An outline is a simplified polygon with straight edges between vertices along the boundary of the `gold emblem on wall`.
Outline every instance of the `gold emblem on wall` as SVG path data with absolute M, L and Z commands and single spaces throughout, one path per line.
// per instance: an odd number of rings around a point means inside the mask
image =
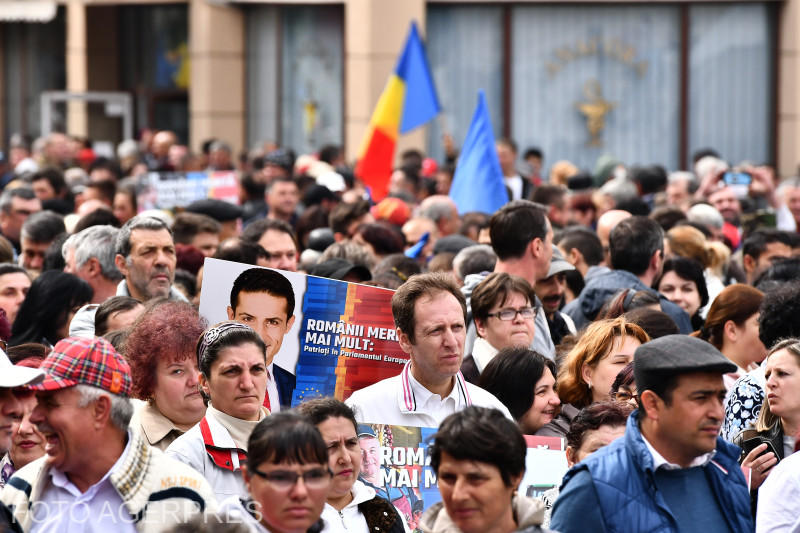
M 590 138 L 587 144 L 588 146 L 599 147 L 603 145 L 602 138 L 602 132 L 605 128 L 605 119 L 607 114 L 616 107 L 616 103 L 605 100 L 602 93 L 602 88 L 600 82 L 595 79 L 590 79 L 584 85 L 583 90 L 584 96 L 587 101 L 575 103 L 576 107 L 584 116 L 586 120 L 586 125 Z

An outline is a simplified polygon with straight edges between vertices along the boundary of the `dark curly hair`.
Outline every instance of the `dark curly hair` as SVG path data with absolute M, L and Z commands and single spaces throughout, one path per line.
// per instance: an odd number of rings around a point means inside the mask
M 764 345 L 768 350 L 781 339 L 792 337 L 800 337 L 800 322 L 797 318 L 800 314 L 800 282 L 790 282 L 779 288 L 766 293 L 760 308 L 759 325 L 759 337 Z
M 512 477 L 523 474 L 525 469 L 526 442 L 516 424 L 504 416 L 500 410 L 474 406 L 470 406 L 451 415 L 443 421 L 428 448 L 431 466 L 438 475 L 443 452 L 457 460 L 481 462 L 496 466 L 505 485 L 510 486 L 512 482 Z
M 584 408 L 573 418 L 566 436 L 567 445 L 576 450 L 582 445 L 583 439 L 587 431 L 596 430 L 605 425 L 616 427 L 621 426 L 625 426 L 627 422 L 627 418 L 632 411 L 632 407 L 626 404 L 608 401 L 593 404 Z
M 182 302 L 163 301 L 149 309 L 135 322 L 125 343 L 125 355 L 131 368 L 134 397 L 145 400 L 151 397 L 156 386 L 156 368 L 159 360 L 180 361 L 195 357 L 195 342 L 205 329 L 205 321 L 190 304 Z

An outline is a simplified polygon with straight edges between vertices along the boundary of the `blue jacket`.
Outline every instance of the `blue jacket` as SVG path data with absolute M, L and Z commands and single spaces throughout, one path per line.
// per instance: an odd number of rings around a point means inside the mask
M 685 311 L 643 283 L 640 279 L 630 272 L 622 270 L 610 270 L 594 276 L 588 282 L 577 298 L 565 306 L 561 312 L 570 316 L 579 330 L 595 319 L 603 304 L 623 289 L 644 290 L 657 294 L 660 298 L 662 311 L 668 315 L 675 321 L 680 333 L 689 335 L 693 330 L 689 316 Z
M 556 502 L 551 523 L 553 529 L 565 532 L 575 531 L 640 532 L 678 532 L 678 523 L 655 484 L 652 456 L 644 443 L 638 425 L 638 410 L 628 418 L 625 435 L 573 467 L 564 477 L 559 498 Z M 745 533 L 754 531 L 750 510 L 750 498 L 745 479 L 738 464 L 739 448 L 718 437 L 715 457 L 702 468 L 731 531 Z M 562 499 L 569 491 L 571 480 L 587 479 L 590 474 L 593 488 L 589 493 L 596 497 L 595 501 L 570 502 Z M 584 505 L 587 513 L 579 512 Z M 594 523 L 589 528 L 587 522 Z

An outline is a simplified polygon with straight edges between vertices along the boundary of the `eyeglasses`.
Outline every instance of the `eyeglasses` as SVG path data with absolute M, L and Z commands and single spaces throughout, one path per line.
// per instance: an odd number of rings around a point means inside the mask
M 322 468 L 316 468 L 311 470 L 306 471 L 301 474 L 295 471 L 283 470 L 277 470 L 270 472 L 263 472 L 256 469 L 251 469 L 250 471 L 262 478 L 279 490 L 286 491 L 294 487 L 300 477 L 302 477 L 304 483 L 308 488 L 315 489 L 326 488 L 332 476 L 330 469 Z
M 618 402 L 628 402 L 632 400 L 636 401 L 636 393 L 628 391 L 617 391 L 614 395 L 615 400 Z
M 537 313 L 537 308 L 531 307 L 524 307 L 517 309 L 504 309 L 494 313 L 487 314 L 488 317 L 496 317 L 504 321 L 510 321 L 515 319 L 518 313 L 523 319 L 534 319 Z

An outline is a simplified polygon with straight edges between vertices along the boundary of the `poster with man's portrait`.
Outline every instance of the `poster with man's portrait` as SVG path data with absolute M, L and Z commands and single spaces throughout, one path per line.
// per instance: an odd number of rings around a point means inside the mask
M 282 383 L 292 383 L 291 406 L 311 397 L 332 396 L 344 401 L 356 390 L 399 373 L 409 356 L 399 347 L 391 311 L 392 290 L 209 258 L 204 263 L 199 312 L 211 325 L 226 320 L 234 320 L 247 324 L 258 332 L 267 347 L 267 364 L 274 363 L 275 376 L 280 390 Z

